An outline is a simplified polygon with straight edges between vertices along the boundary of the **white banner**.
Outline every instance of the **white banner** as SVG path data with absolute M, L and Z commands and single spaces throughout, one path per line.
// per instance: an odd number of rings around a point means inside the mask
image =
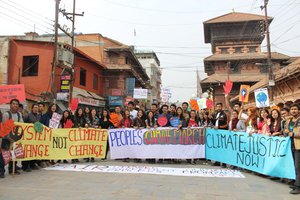
M 245 178 L 243 174 L 237 170 L 223 169 L 215 169 L 193 168 L 182 168 L 160 167 L 138 166 L 111 166 L 95 165 L 73 164 L 56 164 L 56 165 L 45 168 L 47 170 L 67 171 L 86 172 L 112 173 L 135 174 L 146 174 L 161 175 L 184 176 L 206 177 L 233 178 Z
M 176 159 L 205 158 L 205 132 L 203 128 L 198 128 L 184 129 L 180 130 L 167 128 L 147 129 L 129 129 L 113 129 L 109 130 L 109 139 L 110 151 L 111 159 L 130 158 L 136 158 L 145 159 L 149 158 Z

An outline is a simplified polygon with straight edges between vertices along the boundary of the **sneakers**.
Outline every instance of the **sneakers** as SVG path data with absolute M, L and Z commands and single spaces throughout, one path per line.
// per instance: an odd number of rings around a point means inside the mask
M 294 188 L 296 189 L 291 190 L 290 193 L 291 194 L 300 194 L 300 189 Z

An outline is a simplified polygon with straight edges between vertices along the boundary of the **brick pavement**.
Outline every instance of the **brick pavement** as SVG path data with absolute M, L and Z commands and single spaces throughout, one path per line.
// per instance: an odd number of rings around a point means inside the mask
M 290 190 L 286 184 L 258 176 L 251 173 L 243 173 L 247 178 L 213 178 L 173 176 L 138 174 L 123 174 L 101 173 L 73 172 L 39 170 L 32 172 L 24 172 L 20 175 L 13 177 L 6 175 L 6 178 L 0 180 L 0 200 L 50 200 L 57 199 L 76 200 L 123 199 L 128 199 L 132 200 L 139 199 L 145 200 L 156 199 L 162 200 L 169 199 L 186 199 L 190 200 L 195 199 L 200 200 L 204 199 L 217 200 L 270 200 L 287 200 L 300 199 L 299 195 L 294 196 L 289 194 Z M 124 163 L 120 161 L 100 161 L 95 163 L 101 165 L 131 165 L 135 166 L 140 165 L 174 167 L 189 167 L 212 168 L 219 168 L 202 164 L 194 165 L 189 165 L 185 163 L 179 164 L 161 164 L 133 163 Z

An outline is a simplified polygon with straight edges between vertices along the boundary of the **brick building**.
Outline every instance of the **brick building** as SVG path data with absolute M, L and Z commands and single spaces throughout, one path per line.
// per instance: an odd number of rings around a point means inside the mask
M 209 90 L 211 91 L 215 102 L 225 102 L 224 95 L 223 85 L 229 78 L 233 83 L 233 88 L 230 94 L 230 98 L 238 95 L 241 84 L 249 85 L 252 86 L 264 79 L 268 76 L 267 61 L 267 54 L 261 51 L 261 44 L 264 38 L 263 29 L 265 16 L 245 13 L 232 12 L 209 20 L 204 22 L 204 27 L 205 43 L 211 43 L 211 47 L 212 55 L 204 59 L 205 72 L 209 76 L 201 81 L 201 85 L 203 92 Z M 274 72 L 281 69 L 288 64 L 289 56 L 276 52 L 272 52 L 272 64 Z M 268 20 L 270 24 L 273 18 L 269 17 Z
M 137 58 L 132 47 L 123 44 L 107 37 L 105 37 L 100 34 L 82 34 L 76 36 L 76 47 L 92 57 L 92 58 L 105 65 L 105 69 L 103 73 L 104 86 L 103 91 L 103 95 L 108 99 L 108 103 L 110 107 L 118 105 L 124 105 L 127 98 L 133 98 L 133 88 L 150 88 L 150 80 L 145 70 Z M 134 80 L 132 85 L 130 84 L 132 80 Z
M 274 73 L 275 84 L 274 91 L 274 104 L 290 102 L 294 102 L 295 101 L 300 102 L 300 57 L 295 57 L 297 58 L 291 58 L 288 65 L 282 68 Z M 256 89 L 269 87 L 268 86 L 268 77 L 265 77 L 264 79 L 253 85 L 250 89 L 250 91 L 249 102 L 245 105 L 246 107 L 255 106 L 255 101 L 254 92 Z M 238 96 L 236 96 L 230 100 L 232 101 L 230 102 L 234 102 L 238 101 Z

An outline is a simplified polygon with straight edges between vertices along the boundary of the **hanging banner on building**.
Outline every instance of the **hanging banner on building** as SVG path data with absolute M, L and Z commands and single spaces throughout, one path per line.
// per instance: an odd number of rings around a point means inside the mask
M 250 87 L 249 85 L 241 85 L 240 88 L 239 97 L 239 101 L 242 102 L 247 102 L 249 101 Z
M 134 96 L 133 94 L 134 99 L 147 99 L 148 91 L 147 89 L 143 89 L 135 88 L 134 91 Z
M 129 129 L 113 129 L 109 130 L 109 140 L 111 157 L 112 159 L 129 158 L 138 158 L 142 159 L 151 158 L 189 159 L 190 158 L 205 158 L 205 133 L 204 129 L 200 128 L 182 129 L 180 130 L 168 128 L 146 129 Z
M 109 105 L 110 106 L 122 106 L 123 104 L 123 97 L 121 96 L 110 96 L 108 97 Z
M 15 123 L 16 126 L 22 128 L 24 133 L 22 139 L 15 143 L 22 146 L 24 158 L 19 160 L 25 160 L 44 159 L 42 160 L 71 159 L 92 157 L 97 158 L 103 158 L 105 157 L 107 138 L 107 129 L 90 129 L 83 128 L 79 129 L 75 128 L 65 129 L 52 129 L 48 127 L 43 126 L 42 132 L 36 132 L 34 128 L 34 124 L 22 123 Z
M 212 160 L 218 161 L 253 171 L 263 174 L 276 177 L 292 179 L 295 179 L 295 172 L 293 158 L 291 150 L 291 141 L 289 137 L 273 137 L 257 134 L 250 135 L 242 132 L 234 132 L 223 130 L 206 129 L 206 158 Z
M 133 96 L 135 85 L 135 78 L 126 78 L 126 95 L 131 96 Z
M 269 107 L 269 102 L 268 89 L 266 88 L 260 88 L 262 89 L 258 89 L 254 91 L 255 95 L 256 107 L 261 108 L 265 107 Z
M 17 99 L 21 102 L 24 102 L 26 100 L 25 97 L 25 91 L 24 84 L 19 84 L 17 85 L 0 85 L 0 104 L 4 104 L 9 103 L 11 99 Z

